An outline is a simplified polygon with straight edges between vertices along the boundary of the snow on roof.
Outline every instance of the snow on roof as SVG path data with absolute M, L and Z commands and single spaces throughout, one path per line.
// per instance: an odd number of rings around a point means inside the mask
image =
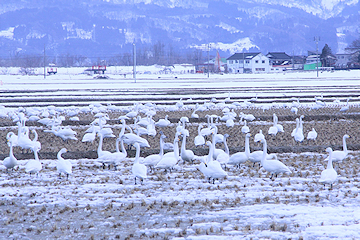
M 257 53 L 236 53 L 231 56 L 228 58 L 226 59 L 229 60 L 238 60 L 247 59 L 251 59 L 260 54 L 262 53 L 259 52 L 255 52 Z

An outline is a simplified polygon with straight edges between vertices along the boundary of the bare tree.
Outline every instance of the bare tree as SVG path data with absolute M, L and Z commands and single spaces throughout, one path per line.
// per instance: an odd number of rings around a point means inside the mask
M 24 75 L 29 75 L 34 74 L 34 68 L 39 67 L 41 67 L 43 64 L 43 56 L 37 55 L 27 55 L 25 56 L 20 58 L 21 60 L 21 64 L 20 73 Z
M 59 65 L 63 67 L 69 67 L 74 66 L 76 61 L 75 62 L 75 58 L 74 56 L 69 54 L 69 53 L 65 54 L 64 54 L 59 57 Z

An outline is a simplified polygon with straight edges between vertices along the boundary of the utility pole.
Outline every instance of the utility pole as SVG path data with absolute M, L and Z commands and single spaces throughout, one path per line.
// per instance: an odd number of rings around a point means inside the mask
M 243 59 L 243 72 L 242 72 L 244 75 L 245 71 L 245 60 L 244 49 L 242 50 L 243 52 L 242 51 Z
M 136 84 L 136 45 L 137 44 L 133 43 L 133 59 L 134 57 L 133 61 L 134 65 L 133 66 L 133 77 Z
M 319 77 L 319 67 L 318 63 L 319 65 L 318 52 L 318 42 L 320 41 L 320 37 L 314 37 L 314 41 L 316 42 L 316 65 L 317 73 L 317 77 Z
M 210 44 L 208 44 L 208 62 L 207 66 L 208 64 L 207 69 L 208 67 L 207 71 L 208 69 L 207 74 L 208 76 L 207 77 L 209 78 L 209 70 L 210 72 L 209 65 L 209 56 L 210 48 Z
M 44 46 L 44 64 L 43 62 L 44 68 L 44 79 L 46 79 L 46 58 L 45 47 L 45 43 Z

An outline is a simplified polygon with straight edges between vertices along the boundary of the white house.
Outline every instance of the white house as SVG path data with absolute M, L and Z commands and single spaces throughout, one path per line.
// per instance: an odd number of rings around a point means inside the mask
M 256 52 L 258 53 L 236 53 L 229 57 L 227 60 L 228 71 L 231 73 L 266 73 L 270 71 L 270 65 L 269 58 L 260 52 Z

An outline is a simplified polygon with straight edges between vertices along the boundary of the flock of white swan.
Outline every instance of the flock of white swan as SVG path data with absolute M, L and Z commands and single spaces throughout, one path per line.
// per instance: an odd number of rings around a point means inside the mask
M 245 151 L 230 154 L 227 142 L 228 134 L 219 134 L 217 124 L 213 123 L 215 118 L 224 121 L 227 127 L 232 127 L 237 114 L 227 107 L 222 108 L 223 116 L 207 115 L 208 123 L 199 123 L 198 134 L 194 139 L 195 146 L 209 146 L 208 156 L 196 156 L 192 150 L 186 148 L 186 142 L 190 132 L 185 128 L 189 121 L 189 117 L 182 117 L 174 129 L 175 137 L 171 144 L 165 142 L 166 137 L 162 131 L 157 134 L 157 129 L 172 126 L 167 115 L 164 119 L 160 119 L 156 122 L 152 119 L 156 112 L 153 107 L 149 107 L 146 111 L 142 111 L 147 117 L 140 118 L 140 104 L 135 104 L 132 110 L 127 111 L 126 115 L 119 117 L 121 124 L 121 130 L 117 138 L 111 128 L 105 124 L 109 119 L 107 114 L 100 112 L 95 115 L 96 119 L 92 122 L 90 127 L 83 136 L 82 142 L 92 142 L 99 136 L 99 143 L 97 151 L 98 161 L 104 165 L 112 165 L 117 166 L 128 157 L 124 144 L 136 147 L 135 159 L 132 168 L 132 173 L 136 184 L 138 179 L 142 184 L 149 174 L 159 168 L 170 172 L 180 160 L 193 164 L 195 160 L 201 162 L 196 166 L 211 184 L 216 180 L 224 178 L 228 175 L 227 166 L 238 167 L 247 161 L 251 161 L 255 167 L 256 162 L 271 175 L 270 180 L 280 173 L 291 173 L 290 168 L 276 158 L 276 154 L 268 154 L 266 138 L 261 130 L 254 137 L 254 141 L 262 144 L 264 150 L 250 152 L 249 142 L 251 137 L 250 130 L 247 121 L 252 121 L 256 118 L 251 114 L 239 113 L 240 121 L 243 125 L 241 131 L 245 136 Z M 35 158 L 28 161 L 25 167 L 26 174 L 37 174 L 41 171 L 42 165 L 38 156 L 41 146 L 36 130 L 33 128 L 34 139 L 29 139 L 29 129 L 25 122 L 33 117 L 20 112 L 13 118 L 17 123 L 17 135 L 13 132 L 7 133 L 7 140 L 9 148 L 9 156 L 4 159 L 2 163 L 7 171 L 14 168 L 19 164 L 13 153 L 13 147 L 19 147 L 24 150 L 32 151 Z M 343 151 L 333 151 L 329 146 L 326 150 L 330 156 L 324 160 L 328 161 L 326 169 L 321 172 L 319 183 L 332 185 L 337 180 L 337 174 L 333 167 L 333 162 L 339 162 L 347 157 L 346 139 L 350 137 L 346 133 L 343 137 Z M 52 133 L 66 141 L 72 140 L 77 141 L 77 133 L 68 126 L 60 126 L 65 117 L 56 115 L 35 120 L 49 127 L 44 132 Z M 141 148 L 150 147 L 148 141 L 141 136 L 145 134 L 151 136 L 160 135 L 160 152 L 143 158 L 140 157 Z M 72 165 L 69 160 L 65 160 L 62 156 L 67 150 L 63 148 L 57 153 L 57 170 L 59 175 L 64 174 L 68 177 L 72 172 Z M 296 119 L 296 127 L 291 134 L 295 141 L 300 142 L 304 141 L 303 122 L 303 115 Z M 284 132 L 283 126 L 278 123 L 278 118 L 274 112 L 272 126 L 268 129 L 267 134 L 273 136 L 280 132 Z M 103 138 L 116 138 L 116 151 L 112 152 L 103 150 Z M 190 117 L 198 118 L 197 111 L 203 111 L 209 108 L 205 105 L 197 105 Z M 318 137 L 314 128 L 307 135 L 307 139 L 314 140 Z M 297 114 L 298 102 L 294 102 L 291 111 Z M 181 108 L 184 104 L 180 101 L 174 106 L 174 110 Z M 224 150 L 216 148 L 216 143 L 223 143 Z M 126 121 L 134 119 L 134 124 L 128 125 Z M 173 150 L 164 154 L 165 149 Z M 322 104 L 317 99 L 316 106 Z M 179 148 L 180 140 L 182 146 Z

